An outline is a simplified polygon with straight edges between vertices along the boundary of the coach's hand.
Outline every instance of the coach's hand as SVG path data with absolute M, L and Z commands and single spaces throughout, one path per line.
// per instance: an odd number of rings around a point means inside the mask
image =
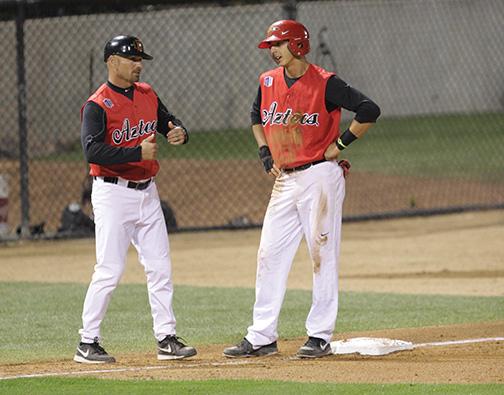
M 152 135 L 142 141 L 141 145 L 142 159 L 143 160 L 152 160 L 156 159 L 157 153 L 157 144 L 155 140 L 155 134 L 152 134 Z
M 180 126 L 176 126 L 170 121 L 168 124 L 170 130 L 167 134 L 167 140 L 170 144 L 175 145 L 180 145 L 185 143 L 187 134 L 185 130 L 181 127 Z

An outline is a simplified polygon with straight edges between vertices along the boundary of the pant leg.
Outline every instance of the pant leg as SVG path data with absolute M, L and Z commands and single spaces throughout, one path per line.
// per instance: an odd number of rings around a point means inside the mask
M 91 282 L 88 288 L 84 303 L 82 315 L 83 326 L 80 332 L 82 342 L 91 342 L 95 338 L 100 338 L 100 327 L 107 310 L 112 294 L 119 282 L 125 267 L 126 257 L 138 211 L 138 200 L 131 194 L 132 190 L 117 185 L 95 181 L 93 185 L 92 197 L 95 225 L 96 253 L 96 263 Z
M 160 342 L 166 335 L 176 334 L 176 319 L 172 308 L 173 294 L 173 287 L 171 273 L 171 264 L 168 235 L 156 185 L 153 183 L 149 188 L 140 192 L 143 196 L 140 221 L 137 226 L 133 238 L 133 243 L 139 253 L 139 261 L 143 265 L 146 275 L 149 301 L 151 308 L 154 336 Z
M 338 280 L 340 243 L 341 237 L 342 209 L 345 191 L 345 182 L 341 169 L 335 161 L 325 163 L 312 167 L 305 175 L 306 188 L 303 197 L 300 201 L 299 208 L 304 233 L 312 261 L 313 271 L 312 305 L 306 321 L 307 335 L 330 341 L 335 327 L 338 309 Z
M 277 328 L 279 315 L 286 289 L 288 276 L 295 255 L 302 237 L 302 230 L 295 203 L 296 189 L 296 179 L 295 175 L 282 174 L 275 183 L 270 201 L 264 219 L 261 235 L 261 239 L 257 257 L 256 296 L 253 312 L 253 324 L 249 327 L 246 337 L 248 341 L 257 346 L 269 344 L 277 340 L 278 336 Z

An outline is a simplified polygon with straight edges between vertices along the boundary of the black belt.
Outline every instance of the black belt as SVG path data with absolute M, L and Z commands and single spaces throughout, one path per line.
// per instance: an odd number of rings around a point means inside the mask
M 152 178 L 144 182 L 139 183 L 131 181 L 128 181 L 127 185 L 124 185 L 128 188 L 129 188 L 137 190 L 143 190 L 147 188 L 149 186 L 153 179 Z M 108 183 L 117 184 L 120 178 L 116 177 L 112 177 L 106 176 L 104 177 L 100 177 L 102 178 L 104 182 Z M 95 180 L 98 177 L 94 177 Z
M 296 171 L 304 170 L 310 167 L 326 161 L 326 159 L 322 159 L 322 160 L 315 161 L 298 166 L 291 168 L 287 168 L 283 169 L 284 172 L 289 173 Z

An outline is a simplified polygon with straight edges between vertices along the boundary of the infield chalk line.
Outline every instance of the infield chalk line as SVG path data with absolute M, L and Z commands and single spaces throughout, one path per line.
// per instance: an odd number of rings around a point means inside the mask
M 414 348 L 426 347 L 439 346 L 453 345 L 464 344 L 476 343 L 487 342 L 500 341 L 504 341 L 504 337 L 497 337 L 493 338 L 480 338 L 474 339 L 458 340 L 452 341 L 436 342 L 416 344 L 413 345 Z
M 66 372 L 51 372 L 20 375 L 0 377 L 0 380 L 4 380 L 24 378 L 37 378 L 57 376 L 75 376 L 96 374 L 105 373 L 135 372 L 140 371 L 160 370 L 182 368 L 186 368 L 212 366 L 225 366 L 240 365 L 253 364 L 255 361 L 244 360 L 238 361 L 206 363 L 175 365 L 151 366 L 124 368 L 78 371 Z M 496 337 L 494 338 L 481 338 L 449 341 L 414 344 L 412 348 L 430 347 L 456 345 L 476 343 L 500 341 L 504 341 L 504 337 Z
M 133 367 L 127 368 L 104 369 L 98 370 L 89 370 L 66 372 L 52 372 L 10 376 L 0 377 L 0 380 L 4 380 L 22 378 L 36 378 L 56 376 L 73 376 L 86 375 L 100 373 L 110 373 L 131 372 L 142 371 L 161 370 L 181 368 L 203 367 L 208 366 L 219 366 L 240 365 L 249 364 L 254 361 L 245 361 L 234 361 L 218 363 L 219 362 L 191 364 L 184 364 L 156 366 Z

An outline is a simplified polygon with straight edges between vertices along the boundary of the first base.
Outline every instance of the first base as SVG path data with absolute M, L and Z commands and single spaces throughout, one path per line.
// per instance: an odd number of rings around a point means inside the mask
M 362 337 L 358 338 L 353 338 L 331 342 L 331 347 L 334 354 L 350 354 L 357 353 L 363 355 L 384 355 L 399 351 L 412 350 L 414 347 L 413 343 L 405 341 L 385 338 L 373 338 Z

